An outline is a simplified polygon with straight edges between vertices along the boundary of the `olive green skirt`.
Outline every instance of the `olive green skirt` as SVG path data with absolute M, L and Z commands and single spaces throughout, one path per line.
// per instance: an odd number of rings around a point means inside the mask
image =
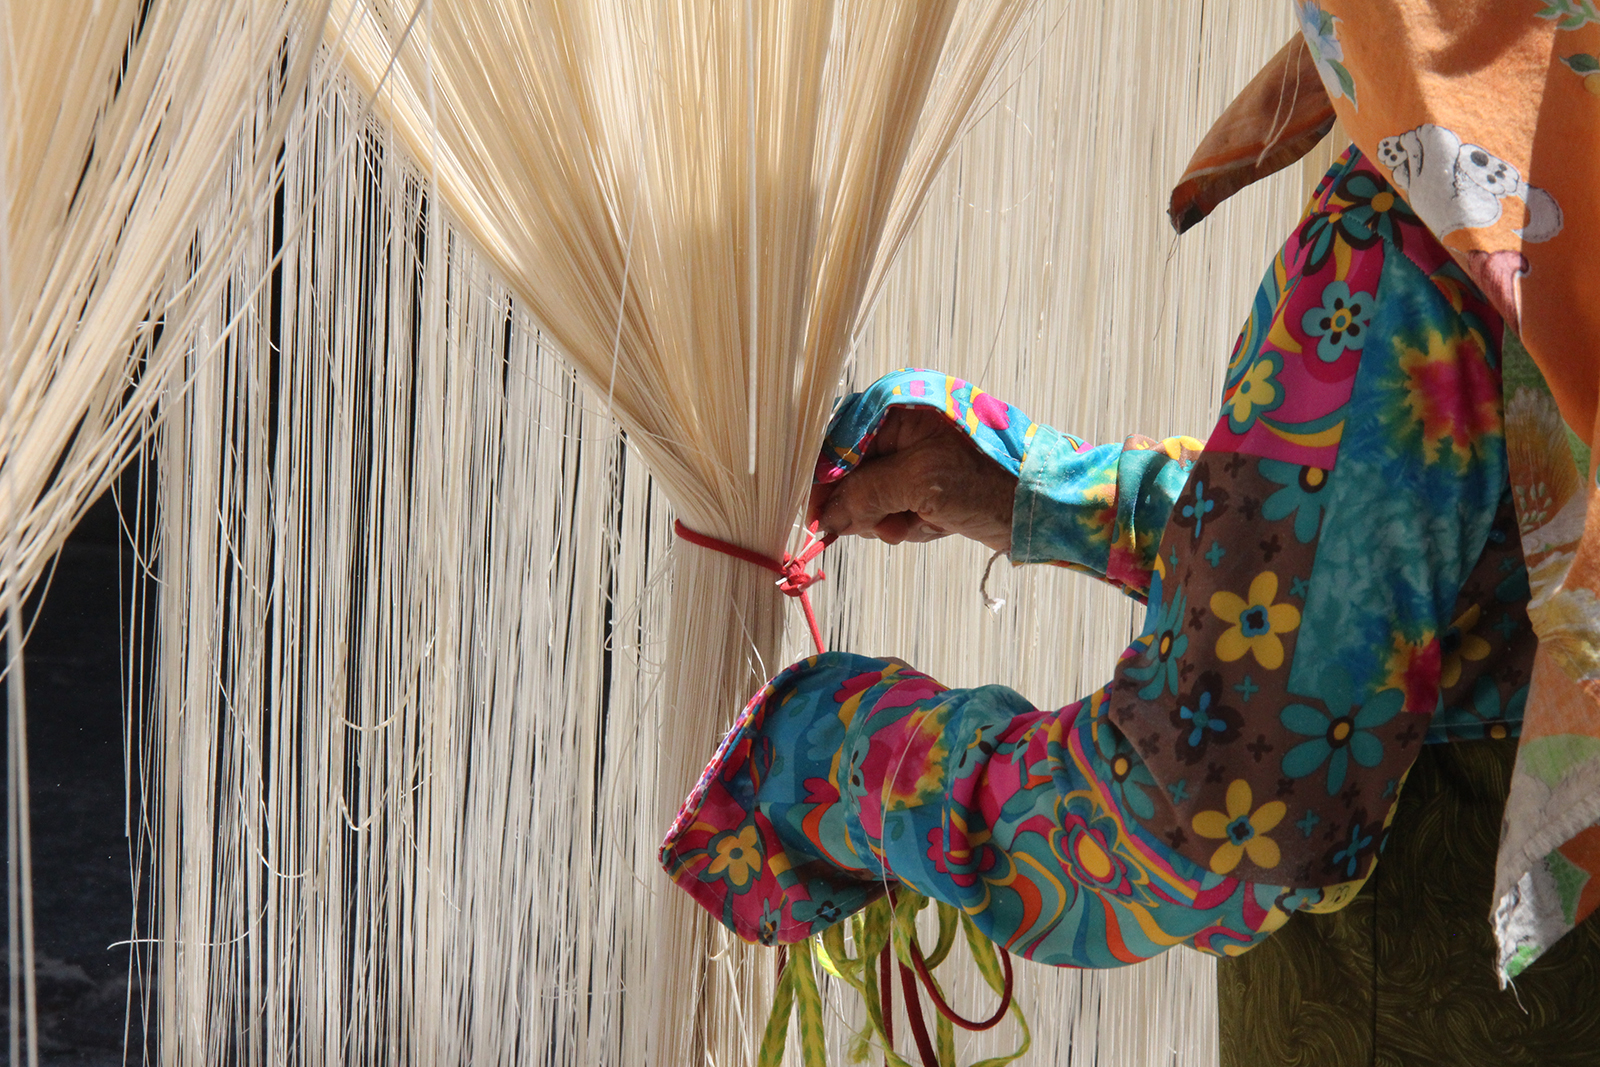
M 1515 990 L 1500 991 L 1494 971 L 1495 947 L 1488 919 L 1500 820 L 1517 743 L 1509 740 L 1427 745 L 1406 783 L 1384 858 L 1359 896 L 1339 913 L 1298 915 L 1262 945 L 1244 956 L 1218 963 L 1221 1067 L 1429 1067 L 1600 1066 L 1600 923 L 1586 921 L 1516 980 Z

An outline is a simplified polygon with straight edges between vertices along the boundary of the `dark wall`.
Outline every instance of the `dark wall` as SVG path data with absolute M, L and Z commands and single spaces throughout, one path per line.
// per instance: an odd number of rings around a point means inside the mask
M 81 522 L 60 556 L 52 581 L 28 605 L 33 625 L 25 652 L 30 758 L 35 920 L 41 1061 L 53 1065 L 109 1065 L 123 1062 L 125 1019 L 129 1017 L 129 948 L 109 946 L 129 938 L 133 909 L 124 768 L 122 655 L 126 634 L 126 595 L 132 588 L 131 558 L 112 497 L 107 493 Z M 129 1062 L 140 1063 L 142 1038 L 132 1036 Z M 0 1062 L 8 1062 L 7 1042 L 0 1037 Z M 0 992 L 0 1014 L 8 1014 L 6 993 Z M 131 1017 L 143 1016 L 136 1002 Z

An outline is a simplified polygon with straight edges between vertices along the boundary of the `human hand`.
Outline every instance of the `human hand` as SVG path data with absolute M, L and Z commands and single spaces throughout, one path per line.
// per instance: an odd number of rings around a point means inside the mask
M 1017 479 L 985 454 L 939 412 L 927 407 L 894 407 L 888 410 L 860 465 L 837 482 L 813 487 L 807 518 L 817 520 L 822 530 L 837 535 L 854 534 L 881 539 L 890 544 L 931 541 L 955 532 L 978 541 L 997 551 L 1010 550 L 1012 515 Z

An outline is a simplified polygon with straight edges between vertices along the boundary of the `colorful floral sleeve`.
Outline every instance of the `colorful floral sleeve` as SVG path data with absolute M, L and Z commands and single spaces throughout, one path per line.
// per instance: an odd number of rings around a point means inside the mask
M 1040 962 L 1099 967 L 1134 962 L 1181 942 L 1222 954 L 1246 950 L 1298 909 L 1342 907 L 1374 869 L 1401 785 L 1440 707 L 1472 702 L 1487 730 L 1520 711 L 1528 581 L 1510 519 L 1500 401 L 1499 318 L 1361 157 L 1351 154 L 1319 186 L 1306 219 L 1270 267 L 1230 363 L 1218 422 L 1175 502 L 1150 569 L 1149 615 L 1108 684 L 1081 701 L 1049 712 L 1000 687 L 948 691 L 925 675 L 889 662 L 834 652 L 790 667 L 752 699 L 673 826 L 661 856 L 673 879 L 744 938 L 790 941 L 820 930 L 865 904 L 893 878 L 965 909 L 997 942 Z M 937 402 L 967 390 L 962 422 L 1021 467 L 1038 427 L 962 382 Z
M 673 828 L 661 857 L 671 876 L 734 931 L 750 940 L 791 942 L 822 930 L 879 896 L 889 878 L 965 909 L 989 937 L 1022 956 L 1054 965 L 1109 967 L 1143 960 L 1183 941 L 1213 953 L 1243 951 L 1322 893 L 1242 882 L 1185 860 L 1137 829 L 1130 816 L 1157 788 L 1138 755 L 1105 719 L 1107 690 L 1057 712 L 1042 712 L 1004 686 L 954 691 L 898 663 L 832 652 L 798 663 L 774 679 L 751 702 Z M 1283 809 L 1281 801 L 1243 814 L 1267 831 Z M 1214 811 L 1205 824 L 1226 838 L 1238 817 Z M 1270 841 L 1226 846 L 1261 851 Z
M 840 479 L 859 463 L 891 406 L 918 406 L 938 409 L 987 455 L 1018 479 L 1010 557 L 1014 563 L 1053 563 L 1101 578 L 1143 601 L 1149 590 L 1152 560 L 1173 505 L 1202 446 L 1193 438 L 1173 437 L 1160 441 L 1133 435 L 1122 444 L 1096 446 L 1031 420 L 1021 411 L 962 379 L 929 370 L 908 369 L 885 375 L 862 392 L 844 397 L 831 422 L 815 478 L 820 484 Z
M 1159 440 L 1133 435 L 1119 445 L 1092 446 L 1042 425 L 1034 435 L 1021 467 L 1013 514 L 1013 541 L 1010 556 L 1013 563 L 1056 563 L 1100 577 L 1142 601 L 1148 596 L 1156 551 L 1176 500 L 1203 445 L 1188 436 Z

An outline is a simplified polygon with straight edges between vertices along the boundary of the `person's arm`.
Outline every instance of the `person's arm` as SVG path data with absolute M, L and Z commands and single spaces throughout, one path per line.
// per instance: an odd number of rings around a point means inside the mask
M 1439 701 L 1439 638 L 1465 576 L 1482 553 L 1504 478 L 1504 453 L 1488 449 L 1456 470 L 1413 485 L 1402 476 L 1416 457 L 1384 448 L 1351 453 L 1335 472 L 1242 454 L 1206 453 L 1172 508 L 1204 521 L 1169 524 L 1152 563 L 1149 616 L 1107 685 L 1065 708 L 1043 711 L 1003 686 L 951 691 L 900 663 L 835 653 L 803 661 L 778 676 L 751 702 L 673 828 L 661 857 L 676 882 L 746 938 L 787 941 L 816 932 L 865 905 L 895 879 L 963 909 L 999 944 L 1042 963 L 1103 967 L 1138 961 L 1181 942 L 1218 954 L 1245 951 L 1300 909 L 1334 909 L 1349 901 L 1374 868 L 1398 791 Z M 1451 379 L 1463 402 L 1489 403 L 1493 377 L 1464 373 Z M 1383 402 L 1403 388 L 1379 370 L 1372 378 Z M 1482 346 L 1464 345 L 1452 358 L 1484 362 Z
M 1301 908 L 1348 900 L 1371 867 L 1371 850 L 1287 884 L 1233 876 L 1240 868 L 1273 869 L 1285 854 L 1287 805 L 1241 777 L 1205 807 L 1188 763 L 1239 733 L 1237 697 L 1203 692 L 1210 674 L 1180 696 L 1180 659 L 1194 651 L 1181 587 L 1158 551 L 1168 519 L 1181 543 L 1210 536 L 1228 498 L 1208 473 L 1185 489 L 1199 443 L 1186 439 L 1095 447 L 1040 425 L 969 384 L 934 372 L 906 370 L 841 403 L 818 466 L 819 484 L 812 512 L 836 533 L 872 532 L 888 541 L 925 540 L 951 532 L 972 536 L 1027 562 L 1056 562 L 1096 574 L 1154 602 L 1144 636 L 1127 650 L 1114 680 L 1084 700 L 1054 711 L 1040 710 L 1004 686 L 952 691 L 898 662 L 833 653 L 797 664 L 774 680 L 752 702 L 674 828 L 661 856 L 675 880 L 747 939 L 788 941 L 822 929 L 870 901 L 891 879 L 963 908 L 990 938 L 1037 961 L 1104 968 L 1145 959 L 1183 941 L 1213 953 L 1243 952 Z M 1169 711 L 1181 744 L 1179 770 L 1155 767 L 1110 716 L 1130 699 Z M 1179 824 L 1192 839 L 1185 853 L 1142 821 Z M 962 510 L 945 505 L 930 487 L 958 499 Z
M 1201 443 L 1177 436 L 1160 441 L 1134 435 L 1119 445 L 1095 446 L 1041 424 L 967 382 L 934 371 L 908 370 L 890 374 L 841 402 L 824 445 L 811 511 L 829 533 L 864 533 L 893 543 L 929 540 L 956 532 L 1008 553 L 1014 563 L 1054 563 L 1104 579 L 1142 600 L 1148 592 L 1154 552 Z
M 675 824 L 661 856 L 676 882 L 745 938 L 789 941 L 826 928 L 899 880 L 964 909 L 1001 943 L 1037 960 L 1101 967 L 1143 958 L 1184 940 L 1210 952 L 1242 952 L 1297 909 L 1342 907 L 1374 869 L 1398 793 L 1437 708 L 1454 606 L 1484 553 L 1507 482 L 1497 366 L 1498 321 L 1423 231 L 1401 219 L 1402 234 L 1349 244 L 1340 229 L 1349 172 L 1381 182 L 1357 156 L 1325 179 L 1311 214 L 1268 273 L 1230 365 L 1219 421 L 1177 498 L 1150 571 L 1149 616 L 1107 685 L 1080 702 L 1049 712 L 1000 687 L 950 691 L 899 664 L 834 653 L 801 662 L 773 680 L 749 706 Z M 958 382 L 924 402 L 955 418 L 984 453 L 1020 474 L 1036 425 Z M 819 464 L 823 484 L 871 456 L 871 423 Z M 904 390 L 927 397 L 931 378 Z
M 1283 802 L 1229 792 L 1230 810 L 1196 814 L 1196 829 L 1215 838 L 1210 868 L 1187 860 L 1139 829 L 1133 815 L 1154 810 L 1162 792 L 1140 755 L 1106 716 L 1113 685 L 1057 712 L 1041 711 L 1004 686 L 955 691 L 892 661 L 832 653 L 795 664 L 754 698 L 675 824 L 661 857 L 673 879 L 745 939 L 788 942 L 819 932 L 878 896 L 892 879 L 965 910 L 987 936 L 1015 953 L 1052 965 L 1106 967 L 1138 962 L 1183 941 L 1211 953 L 1240 953 L 1286 921 L 1290 912 L 1323 899 L 1321 889 L 1294 890 L 1228 877 L 1246 851 L 1263 858 L 1284 816 Z
M 1481 555 L 1505 484 L 1505 457 L 1492 438 L 1443 464 L 1429 458 L 1423 414 L 1311 466 L 1232 450 L 1237 419 L 1229 408 L 1178 497 L 1151 567 L 1150 614 L 1107 685 L 1083 700 L 1050 712 L 1001 687 L 951 691 L 900 664 L 835 653 L 803 661 L 777 677 L 748 707 L 674 827 L 661 856 L 676 882 L 745 938 L 789 941 L 823 929 L 866 904 L 893 879 L 964 909 L 994 940 L 1036 961 L 1109 967 L 1142 959 L 1183 941 L 1209 952 L 1244 952 L 1298 909 L 1342 907 L 1374 869 L 1397 793 L 1440 699 L 1440 641 L 1465 578 Z M 1460 340 L 1438 357 L 1455 370 L 1430 397 L 1453 410 L 1494 411 L 1497 385 L 1481 335 L 1452 328 L 1453 307 L 1427 280 L 1396 271 L 1396 311 L 1436 324 Z M 1299 397 L 1346 411 L 1409 412 L 1410 381 L 1381 361 L 1367 375 L 1304 387 Z M 993 448 L 1031 441 L 1038 427 L 992 414 L 973 434 L 1010 435 Z M 1026 450 L 1005 451 L 1021 467 Z
M 1031 441 L 1021 467 L 1014 499 L 1010 556 L 1014 564 L 1053 563 L 1099 577 L 1143 601 L 1149 593 L 1154 558 L 1176 500 L 1203 445 L 1190 437 L 1172 437 L 1159 441 L 1135 434 L 1119 445 L 1090 446 L 1075 438 L 1041 425 Z

